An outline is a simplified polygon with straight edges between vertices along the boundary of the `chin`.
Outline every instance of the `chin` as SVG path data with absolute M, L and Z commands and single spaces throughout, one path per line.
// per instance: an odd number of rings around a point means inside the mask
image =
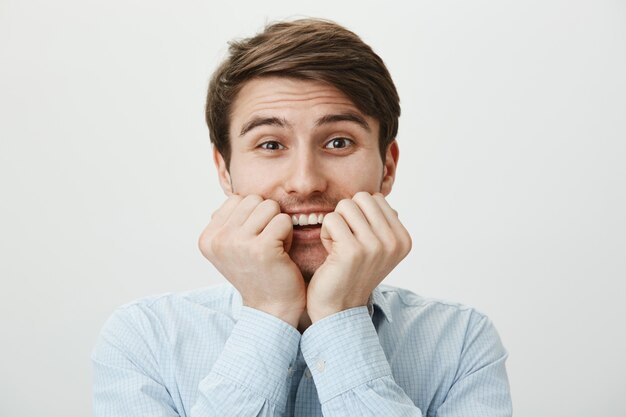
M 289 255 L 299 268 L 306 283 L 308 283 L 315 272 L 325 260 L 327 256 L 327 253 L 320 240 L 315 243 L 302 243 L 294 242 L 289 252 Z

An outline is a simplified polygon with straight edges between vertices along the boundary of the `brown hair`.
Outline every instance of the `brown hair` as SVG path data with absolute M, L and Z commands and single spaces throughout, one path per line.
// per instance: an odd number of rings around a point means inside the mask
M 345 94 L 361 112 L 378 120 L 380 124 L 379 143 L 381 158 L 385 160 L 387 145 L 393 141 L 397 134 L 400 111 L 399 98 L 391 77 L 381 58 L 354 33 L 333 22 L 319 19 L 302 19 L 294 21 L 274 23 L 266 26 L 264 31 L 251 38 L 229 42 L 229 54 L 213 75 L 208 88 L 205 113 L 211 140 L 229 167 L 231 150 L 229 139 L 230 111 L 237 94 L 245 82 L 251 79 L 266 76 L 278 76 L 327 82 Z

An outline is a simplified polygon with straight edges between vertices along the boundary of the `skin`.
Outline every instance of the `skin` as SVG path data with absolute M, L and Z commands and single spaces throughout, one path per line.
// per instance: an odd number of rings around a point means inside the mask
M 333 86 L 321 82 L 272 77 L 250 80 L 244 85 L 233 104 L 230 129 L 231 157 L 229 170 L 220 153 L 214 148 L 214 159 L 221 185 L 228 198 L 212 217 L 199 239 L 200 250 L 241 294 L 244 305 L 272 314 L 302 331 L 311 324 L 337 312 L 366 304 L 372 291 L 412 248 L 410 236 L 384 197 L 390 193 L 394 181 L 399 153 L 395 140 L 388 146 L 384 164 L 381 159 L 378 146 L 379 121 L 362 113 L 347 97 Z M 321 227 L 305 232 L 293 227 L 290 213 L 326 213 Z M 345 115 L 329 119 L 329 115 Z

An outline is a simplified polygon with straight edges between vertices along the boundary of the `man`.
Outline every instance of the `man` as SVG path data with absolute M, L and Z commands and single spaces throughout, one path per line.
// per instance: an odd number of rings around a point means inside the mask
M 230 283 L 224 286 L 142 299 L 118 309 L 106 324 L 92 356 L 95 374 L 94 400 L 95 416 L 481 416 L 509 416 L 511 408 L 505 365 L 507 354 L 489 320 L 475 310 L 452 303 L 425 299 L 405 290 L 378 285 L 410 251 L 411 238 L 384 197 L 392 191 L 399 153 L 396 137 L 400 110 L 397 92 L 382 60 L 354 34 L 333 23 L 319 20 L 301 20 L 270 25 L 260 35 L 231 44 L 230 55 L 214 74 L 208 90 L 206 113 L 219 180 L 228 198 L 212 216 L 198 243 L 201 250 Z

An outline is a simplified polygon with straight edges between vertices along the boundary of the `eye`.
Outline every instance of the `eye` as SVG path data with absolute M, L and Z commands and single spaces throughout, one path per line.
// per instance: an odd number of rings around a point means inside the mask
M 286 148 L 283 145 L 276 141 L 268 141 L 259 145 L 260 148 L 266 150 L 273 151 L 282 149 Z
M 354 144 L 355 143 L 351 140 L 347 138 L 337 137 L 339 138 L 334 138 L 329 141 L 325 146 L 325 148 L 330 149 L 339 149 L 348 147 Z

